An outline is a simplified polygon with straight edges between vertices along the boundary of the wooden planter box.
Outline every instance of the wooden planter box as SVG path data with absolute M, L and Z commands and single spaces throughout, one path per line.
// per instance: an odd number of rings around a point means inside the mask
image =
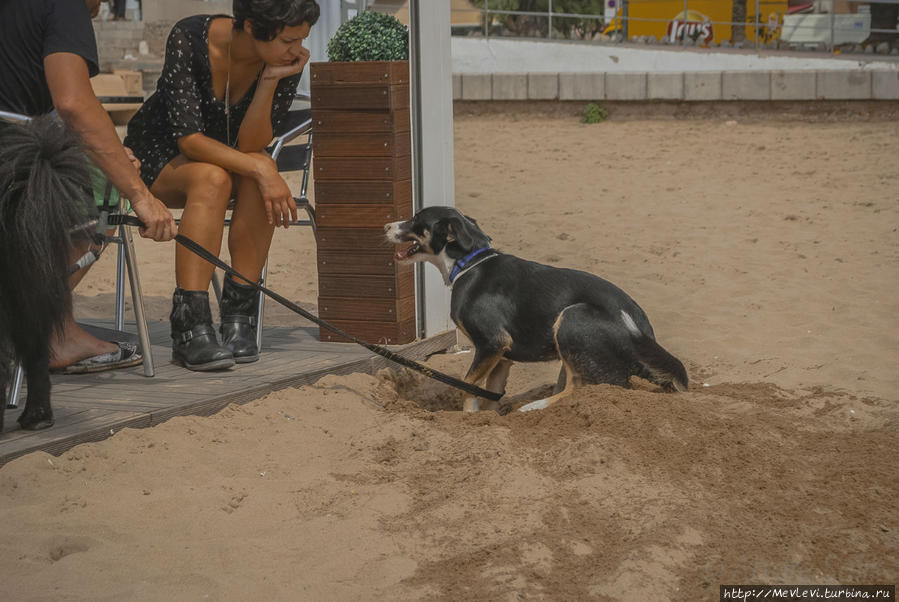
M 394 264 L 394 246 L 385 242 L 384 223 L 412 218 L 411 150 L 408 61 L 388 62 L 342 62 L 312 63 L 310 68 L 313 130 L 313 163 L 317 232 L 317 259 L 319 279 L 318 313 L 322 319 L 367 342 L 385 344 L 404 344 L 416 339 L 413 267 Z M 346 341 L 321 327 L 320 339 L 324 341 Z

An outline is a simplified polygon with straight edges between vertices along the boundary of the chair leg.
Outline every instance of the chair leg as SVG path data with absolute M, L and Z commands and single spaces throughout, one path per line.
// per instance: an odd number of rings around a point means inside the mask
M 261 353 L 262 349 L 262 334 L 263 326 L 264 306 L 265 296 L 260 290 L 259 294 L 259 299 L 257 315 L 257 327 L 256 340 L 257 348 Z M 268 261 L 267 259 L 262 269 L 260 281 L 261 285 L 265 287 Z
M 211 282 L 216 299 L 219 305 L 221 305 L 222 293 L 222 284 L 218 277 L 217 272 L 214 271 L 211 280 Z
M 306 202 L 304 208 L 308 216 L 312 230 L 314 235 L 317 234 L 317 226 L 316 226 L 314 209 L 307 200 Z
M 124 246 L 124 241 L 117 247 L 116 280 L 115 307 L 115 322 L 114 326 L 115 330 L 122 331 L 124 328 L 124 288 L 126 264 Z
M 24 378 L 24 370 L 21 363 L 17 363 L 14 377 L 12 381 L 7 400 L 7 409 L 16 409 L 18 406 L 18 401 Z
M 145 376 L 150 377 L 155 376 L 155 370 L 143 302 L 142 291 L 136 261 L 130 228 L 122 225 L 119 231 L 122 240 L 121 249 L 125 259 L 132 296 L 132 300 L 135 317 L 135 322 L 137 330 L 142 354 L 144 359 L 143 363 Z

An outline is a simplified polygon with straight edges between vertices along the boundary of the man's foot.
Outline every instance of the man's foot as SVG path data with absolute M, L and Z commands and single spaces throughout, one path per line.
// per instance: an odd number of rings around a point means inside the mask
M 98 372 L 139 365 L 143 362 L 143 358 L 136 344 L 128 342 L 116 342 L 117 348 L 115 352 L 99 354 L 71 364 L 57 371 L 64 374 L 84 374 Z
M 85 359 L 104 354 L 115 354 L 121 349 L 117 343 L 105 341 L 95 337 L 84 330 L 70 317 L 65 323 L 62 335 L 54 341 L 51 351 L 50 371 L 60 371 L 70 365 Z

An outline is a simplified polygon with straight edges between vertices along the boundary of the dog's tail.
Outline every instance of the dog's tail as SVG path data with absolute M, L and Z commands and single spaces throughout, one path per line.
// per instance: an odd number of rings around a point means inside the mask
M 87 221 L 94 209 L 87 160 L 75 136 L 53 117 L 38 117 L 24 125 L 0 125 L 0 271 L 4 272 L 3 289 L 0 293 L 0 309 L 22 324 L 49 324 L 50 328 L 59 330 L 71 300 L 67 278 L 72 242 L 71 228 Z M 38 341 L 45 333 L 33 332 Z
M 663 387 L 667 390 L 685 392 L 688 388 L 688 376 L 685 368 L 679 360 L 667 351 L 651 337 L 642 332 L 628 313 L 621 309 L 621 316 L 625 326 L 631 336 L 637 358 L 643 369 L 640 376 Z

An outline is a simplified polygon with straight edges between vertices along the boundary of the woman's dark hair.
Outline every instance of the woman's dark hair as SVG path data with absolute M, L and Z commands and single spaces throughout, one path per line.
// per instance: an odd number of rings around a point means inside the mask
M 320 8 L 315 0 L 233 0 L 234 29 L 242 29 L 245 21 L 249 21 L 254 38 L 261 41 L 272 41 L 283 28 L 298 26 L 306 22 L 312 27 L 317 21 L 320 14 Z

